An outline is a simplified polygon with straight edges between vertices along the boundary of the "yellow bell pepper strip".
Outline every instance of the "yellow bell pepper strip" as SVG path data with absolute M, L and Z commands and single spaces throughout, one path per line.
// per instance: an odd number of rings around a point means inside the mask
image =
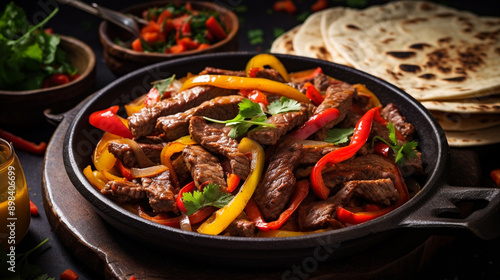
M 298 139 L 304 140 L 316 132 L 322 127 L 335 119 L 339 117 L 339 111 L 335 108 L 329 108 L 324 110 L 308 119 L 304 124 L 289 134 L 291 136 Z
M 145 105 L 140 105 L 126 104 L 128 105 L 124 105 L 126 111 L 128 116 L 130 116 L 140 111 L 144 106 Z
M 197 230 L 200 233 L 216 235 L 222 232 L 244 209 L 254 192 L 261 177 L 265 160 L 265 155 L 262 146 L 249 138 L 243 137 L 239 145 L 239 151 L 243 153 L 252 153 L 251 168 L 251 172 L 243 184 L 238 192 L 230 202 L 225 206 L 217 211 L 202 224 L 200 226 Z
M 121 138 L 115 135 L 108 132 L 105 132 L 94 150 L 93 157 L 93 162 L 96 169 L 100 171 L 107 171 L 111 169 L 115 164 L 117 160 L 113 154 L 108 151 L 108 144 L 110 140 L 115 140 Z
M 174 141 L 169 143 L 164 147 L 163 148 L 160 155 L 160 160 L 162 165 L 164 165 L 170 169 L 174 184 L 178 184 L 179 180 L 171 161 L 171 156 L 176 153 L 182 152 L 183 150 L 187 145 L 187 144 L 179 142 Z
M 101 190 L 105 187 L 105 182 L 102 181 L 96 178 L 94 174 L 90 165 L 88 165 L 85 169 L 84 167 L 83 173 L 89 181 L 96 189 L 100 191 Z
M 349 145 L 333 151 L 324 156 L 316 163 L 311 172 L 310 178 L 312 191 L 321 199 L 326 199 L 329 195 L 330 191 L 323 181 L 322 171 L 326 164 L 336 164 L 350 158 L 355 155 L 358 150 L 365 144 L 370 134 L 374 113 L 380 109 L 379 106 L 371 109 L 361 117 L 356 126 Z
M 369 99 L 368 105 L 371 107 L 382 107 L 382 105 L 377 96 L 372 92 L 364 85 L 360 84 L 354 84 L 353 86 L 357 91 L 359 95 L 363 95 L 368 97 Z
M 254 199 L 250 199 L 245 208 L 245 212 L 246 212 L 251 221 L 255 222 L 257 228 L 264 231 L 275 230 L 279 229 L 289 218 L 298 207 L 303 200 L 309 192 L 309 182 L 306 180 L 302 180 L 296 183 L 296 188 L 290 200 L 289 207 L 279 216 L 278 220 L 270 222 L 265 222 L 256 203 Z
M 264 66 L 268 66 L 277 71 L 283 78 L 286 82 L 290 82 L 290 78 L 288 73 L 285 67 L 280 60 L 273 55 L 264 53 L 253 56 L 249 61 L 246 66 L 245 72 L 248 77 L 252 77 L 249 74 L 251 69 L 257 68 L 260 69 L 264 69 Z
M 306 97 L 307 97 L 312 101 L 314 105 L 319 106 L 324 100 L 324 96 L 322 95 L 321 94 L 311 82 L 306 82 L 303 87 L 306 89 Z
M 310 100 L 302 93 L 296 89 L 286 84 L 263 78 L 253 78 L 233 76 L 223 75 L 200 75 L 188 79 L 184 82 L 180 90 L 181 91 L 196 86 L 209 85 L 221 88 L 243 90 L 252 90 L 256 89 L 261 91 L 283 96 L 305 103 L 310 103 Z
M 292 82 L 296 82 L 298 83 L 312 80 L 317 74 L 323 73 L 322 68 L 320 67 L 315 68 L 317 69 L 311 69 L 295 72 L 289 74 L 290 77 Z
M 132 139 L 133 136 L 129 129 L 116 114 L 120 106 L 116 105 L 109 108 L 92 113 L 89 117 L 89 123 L 95 127 L 107 132 L 126 138 Z
M 359 224 L 368 221 L 386 214 L 397 208 L 409 200 L 409 195 L 408 190 L 403 178 L 397 165 L 391 160 L 387 159 L 392 165 L 392 172 L 396 175 L 393 181 L 396 189 L 399 195 L 398 200 L 392 205 L 384 208 L 371 211 L 357 212 L 354 213 L 340 206 L 336 210 L 336 215 L 338 220 L 346 224 Z

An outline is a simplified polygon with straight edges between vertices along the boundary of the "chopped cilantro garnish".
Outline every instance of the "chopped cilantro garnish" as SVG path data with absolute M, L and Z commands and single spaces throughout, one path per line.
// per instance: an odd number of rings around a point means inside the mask
M 272 115 L 274 115 L 287 112 L 296 111 L 300 111 L 301 107 L 300 103 L 295 100 L 284 97 L 283 96 L 280 100 L 276 100 L 271 103 L 267 108 L 269 113 Z
M 324 141 L 335 144 L 341 144 L 345 143 L 349 141 L 349 136 L 353 134 L 354 130 L 354 128 L 349 128 L 343 129 L 339 128 L 335 128 L 327 131 L 327 137 Z
M 160 95 L 160 100 L 162 99 L 164 94 L 168 89 L 174 80 L 175 78 L 175 74 L 171 76 L 171 77 L 153 82 L 154 88 L 156 88 L 158 91 Z
M 249 30 L 247 34 L 250 41 L 250 44 L 255 45 L 260 44 L 264 42 L 264 38 L 263 37 L 264 33 L 262 29 L 251 29 L 253 30 Z
M 190 215 L 194 213 L 198 210 L 206 206 L 213 206 L 221 208 L 228 204 L 232 200 L 234 196 L 231 194 L 220 190 L 220 187 L 216 184 L 210 183 L 204 187 L 202 191 L 197 190 L 192 193 L 184 193 L 182 197 L 183 202 L 186 209 L 186 214 Z
M 400 166 L 404 165 L 409 158 L 413 158 L 417 157 L 416 148 L 419 144 L 415 141 L 406 142 L 403 146 L 399 145 L 397 140 L 396 131 L 394 125 L 390 121 L 387 126 L 389 130 L 389 134 L 388 136 L 392 143 L 390 143 L 381 137 L 379 136 L 375 136 L 372 141 L 372 147 L 374 144 L 375 140 L 381 141 L 388 145 L 393 151 L 395 156 L 395 162 Z

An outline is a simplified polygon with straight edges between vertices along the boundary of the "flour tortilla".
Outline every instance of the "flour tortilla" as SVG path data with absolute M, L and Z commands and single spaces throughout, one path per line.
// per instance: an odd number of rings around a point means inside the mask
M 363 10 L 346 10 L 343 16 L 338 18 L 329 25 L 326 38 L 353 67 L 379 77 L 399 87 L 420 101 L 460 99 L 484 96 L 500 92 L 500 56 L 497 51 L 500 47 L 500 36 L 497 32 L 500 28 L 500 18 L 488 17 L 481 17 L 465 11 L 461 11 L 428 2 L 416 1 L 398 1 L 379 6 L 373 6 Z M 460 54 L 466 54 L 467 60 L 460 59 Z
M 466 147 L 473 146 L 486 145 L 500 143 L 500 126 L 497 126 L 489 128 L 476 130 L 463 132 L 449 131 L 445 131 L 445 135 L 446 135 L 449 146 L 454 147 Z
M 443 101 L 422 101 L 421 104 L 429 110 L 438 110 L 446 112 L 459 113 L 466 113 L 475 114 L 479 113 L 486 114 L 500 114 L 500 95 L 495 95 L 482 98 L 477 98 L 457 100 Z
M 480 114 L 458 113 L 453 113 L 438 111 L 431 111 L 432 115 L 434 116 L 441 126 L 445 131 L 468 131 L 481 129 L 488 128 L 500 125 L 500 114 Z
M 298 25 L 286 32 L 281 35 L 274 40 L 271 47 L 270 52 L 273 53 L 287 54 L 294 55 L 296 54 L 293 45 L 293 39 L 299 30 L 301 26 L 302 25 Z
M 346 9 L 342 7 L 338 7 L 336 8 L 331 8 L 311 14 L 305 21 L 297 33 L 293 40 L 293 45 L 297 55 L 320 59 L 346 65 L 347 61 L 333 47 L 328 45 L 328 41 L 323 40 L 323 24 L 329 24 L 337 18 L 341 17 Z

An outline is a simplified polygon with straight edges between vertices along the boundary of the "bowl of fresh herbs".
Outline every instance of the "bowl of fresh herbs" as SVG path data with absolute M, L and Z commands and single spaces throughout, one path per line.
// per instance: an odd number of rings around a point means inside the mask
M 23 9 L 12 2 L 6 5 L 0 16 L 0 112 L 0 126 L 30 125 L 38 123 L 43 119 L 43 110 L 50 109 L 54 112 L 67 110 L 77 104 L 92 89 L 95 79 L 95 54 L 89 46 L 77 39 L 52 33 L 51 29 L 44 29 L 45 24 L 57 13 L 57 9 L 39 23 L 35 25 L 30 24 Z

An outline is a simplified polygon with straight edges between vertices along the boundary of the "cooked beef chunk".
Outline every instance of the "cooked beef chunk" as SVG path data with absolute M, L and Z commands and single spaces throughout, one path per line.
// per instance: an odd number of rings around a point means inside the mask
M 143 187 L 139 184 L 135 182 L 127 181 L 109 181 L 101 191 L 101 193 L 120 203 L 131 202 L 136 202 L 146 197 L 146 193 L 143 191 Z
M 225 89 L 209 86 L 197 86 L 183 91 L 170 98 L 158 102 L 152 106 L 143 108 L 138 112 L 128 117 L 128 122 L 130 130 L 135 138 L 148 135 L 154 132 L 155 126 L 158 118 L 162 116 L 166 116 L 187 110 L 204 102 L 218 96 L 225 96 L 235 94 L 234 90 Z
M 216 154 L 221 154 L 229 159 L 232 172 L 244 180 L 248 175 L 250 171 L 250 159 L 238 150 L 238 141 L 228 136 L 229 132 L 231 128 L 223 124 L 213 123 L 207 124 L 203 118 L 198 116 L 193 116 L 190 120 L 189 130 L 191 137 L 209 151 Z
M 415 131 L 414 127 L 411 123 L 407 122 L 405 117 L 401 114 L 399 109 L 394 103 L 388 103 L 381 111 L 381 115 L 387 120 L 392 123 L 397 130 L 405 137 L 405 139 L 409 140 L 413 139 L 413 135 Z
M 167 170 L 162 173 L 153 177 L 149 184 L 150 185 L 144 184 L 144 192 L 146 193 L 149 200 L 149 203 L 152 208 L 154 212 L 173 212 L 177 214 L 178 210 L 176 206 L 175 196 L 174 194 L 178 192 L 172 184 L 172 176 L 170 170 Z
M 314 76 L 313 83 L 316 89 L 317 89 L 320 91 L 326 91 L 330 85 L 331 86 L 333 84 L 337 84 L 342 82 L 335 80 L 333 80 L 326 75 L 322 73 L 319 73 Z
M 247 136 L 250 138 L 263 145 L 273 145 L 277 143 L 279 139 L 294 128 L 299 126 L 306 122 L 312 114 L 315 106 L 308 104 L 302 104 L 300 111 L 282 113 L 269 117 L 267 122 L 275 125 L 275 127 L 263 127 L 253 131 L 250 131 Z
M 422 156 L 420 152 L 417 152 L 417 154 L 415 158 L 408 158 L 403 166 L 400 167 L 402 173 L 405 177 L 408 176 L 412 175 L 416 176 L 420 176 L 425 174 L 421 157 Z
M 223 188 L 227 187 L 224 177 L 224 173 L 221 165 L 217 157 L 208 152 L 202 147 L 198 145 L 192 145 L 185 147 L 182 154 L 186 164 L 189 169 L 196 186 L 200 191 L 201 185 L 206 182 L 211 182 L 216 184 Z
M 206 67 L 204 70 L 199 73 L 199 75 L 211 74 L 216 75 L 225 75 L 234 76 L 245 77 L 246 75 L 245 71 L 236 71 L 223 69 L 211 67 Z
M 137 159 L 131 147 L 127 144 L 110 141 L 108 147 L 109 152 L 111 153 L 118 159 L 127 167 L 137 167 L 138 163 Z M 160 144 L 145 144 L 139 143 L 140 147 L 148 159 L 155 163 L 160 163 L 160 155 L 162 150 L 165 145 L 164 143 Z
M 355 180 L 347 182 L 345 186 L 353 184 L 355 188 L 355 195 L 373 203 L 381 204 L 389 206 L 399 198 L 399 194 L 394 186 L 392 179 L 385 178 L 387 179 L 367 180 Z
M 176 114 L 158 118 L 156 129 L 158 132 L 163 133 L 162 138 L 169 142 L 189 134 L 189 119 L 193 116 L 203 116 L 215 119 L 222 120 L 232 119 L 238 114 L 239 110 L 238 104 L 245 98 L 239 95 L 227 96 L 215 97 L 214 99 L 204 102 L 198 106 Z
M 190 176 L 190 171 L 182 156 L 179 156 L 173 160 L 172 163 L 176 175 L 178 180 L 178 182 L 174 182 L 177 189 L 178 187 L 179 189 L 192 181 L 191 174 Z
M 328 145 L 314 146 L 308 146 L 304 145 L 304 148 L 305 152 L 303 156 L 300 160 L 300 164 L 309 165 L 313 165 L 318 161 L 324 156 L 330 152 L 331 152 L 340 148 L 339 146 Z
M 255 236 L 256 227 L 254 222 L 250 221 L 246 219 L 238 218 L 236 218 L 228 227 L 227 229 L 229 232 L 231 236 L 253 237 Z
M 304 152 L 301 144 L 294 144 L 287 147 L 282 147 L 276 151 L 271 158 L 268 166 L 262 180 L 257 187 L 255 194 L 255 199 L 260 209 L 265 220 L 270 221 L 276 220 L 283 211 L 286 205 L 293 193 L 295 188 L 296 180 L 294 173 L 294 169 L 297 167 Z
M 326 138 L 326 131 L 342 121 L 350 110 L 352 104 L 352 100 L 355 93 L 354 88 L 350 85 L 346 83 L 337 83 L 329 86 L 326 92 L 324 101 L 316 108 L 315 115 L 327 109 L 331 108 L 335 108 L 339 110 L 339 117 L 326 125 L 315 134 L 315 139 L 322 140 Z
M 259 78 L 263 78 L 279 82 L 284 83 L 286 82 L 279 72 L 273 69 L 269 69 L 265 68 L 267 69 L 260 69 L 260 70 L 256 72 L 256 76 L 255 77 Z

